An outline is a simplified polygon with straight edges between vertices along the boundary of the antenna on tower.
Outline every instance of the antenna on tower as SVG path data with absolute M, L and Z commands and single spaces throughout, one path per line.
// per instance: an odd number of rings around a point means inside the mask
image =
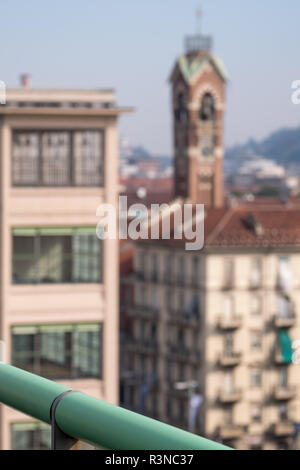
M 196 10 L 196 35 L 201 35 L 202 27 L 202 18 L 203 16 L 202 9 L 200 8 Z
M 204 36 L 202 33 L 202 24 L 203 14 L 202 9 L 198 8 L 195 13 L 196 21 L 196 30 L 195 35 L 191 36 L 186 36 L 185 41 L 185 50 L 187 54 L 196 54 L 199 52 L 210 52 L 212 48 L 212 40 L 211 36 Z

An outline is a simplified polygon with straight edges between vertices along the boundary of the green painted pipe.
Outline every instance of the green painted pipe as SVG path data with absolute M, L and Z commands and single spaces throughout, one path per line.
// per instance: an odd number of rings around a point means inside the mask
M 46 379 L 6 364 L 0 363 L 0 402 L 5 404 L 46 423 L 50 424 L 50 407 L 57 396 L 71 389 Z
M 56 408 L 56 421 L 61 430 L 73 437 L 107 449 L 124 450 L 229 450 L 229 448 L 176 428 L 107 403 L 82 393 L 73 393 L 65 395 Z M 50 408 L 55 399 L 61 394 L 72 389 L 5 364 L 0 363 L 0 402 L 46 423 L 50 423 Z

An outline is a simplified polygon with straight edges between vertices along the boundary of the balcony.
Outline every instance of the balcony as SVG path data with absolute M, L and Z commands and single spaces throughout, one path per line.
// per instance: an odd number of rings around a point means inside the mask
M 143 338 L 130 338 L 124 343 L 123 347 L 124 347 L 128 350 L 139 353 L 154 354 L 154 355 L 158 354 L 159 350 L 158 349 L 158 345 L 157 341 L 153 339 Z
M 281 387 L 283 386 L 278 386 L 274 388 L 273 396 L 274 394 L 274 399 L 278 401 L 286 401 L 292 399 L 296 394 L 296 389 L 293 387 L 289 386 Z
M 286 420 L 274 424 L 272 428 L 272 433 L 277 437 L 288 437 L 293 435 L 295 430 L 295 427 L 293 422 L 288 420 Z
M 219 437 L 223 440 L 228 440 L 241 438 L 243 434 L 243 428 L 240 426 L 232 424 L 228 424 L 220 427 L 218 433 Z
M 239 389 L 234 388 L 231 390 L 220 390 L 219 395 L 219 401 L 223 404 L 232 404 L 238 402 L 242 397 L 242 391 Z
M 287 366 L 291 364 L 291 362 L 285 361 L 282 355 L 282 354 L 281 350 L 277 349 L 276 349 L 274 353 L 274 361 L 276 365 L 287 365 Z
M 219 362 L 220 366 L 225 367 L 234 367 L 239 365 L 241 360 L 241 353 L 232 351 L 233 352 L 228 351 L 224 351 L 223 354 L 221 354 L 219 358 Z
M 159 309 L 152 306 L 140 305 L 132 305 L 127 307 L 127 311 L 129 316 L 132 317 L 147 318 L 156 319 L 159 315 Z
M 171 343 L 168 343 L 168 348 L 167 355 L 169 356 L 174 360 L 181 362 L 183 362 L 198 363 L 200 359 L 201 355 L 201 353 L 199 349 L 195 348 L 188 348 L 184 346 Z
M 141 281 L 145 281 L 145 273 L 141 271 L 135 271 L 133 274 L 133 278 L 136 280 Z
M 174 324 L 179 325 L 185 327 L 196 328 L 200 327 L 200 323 L 199 314 L 197 313 L 192 313 L 194 314 L 188 316 L 186 311 L 184 310 L 179 310 L 175 311 L 170 311 L 168 317 L 168 321 L 170 324 Z
M 234 282 L 233 275 L 230 275 L 225 278 L 222 283 L 222 290 L 226 291 L 231 290 L 234 288 Z
M 232 315 L 232 317 L 228 317 L 220 316 L 218 321 L 218 325 L 221 330 L 226 331 L 234 330 L 240 328 L 242 325 L 242 316 Z
M 294 313 L 291 313 L 291 314 L 285 317 L 282 317 L 277 314 L 275 315 L 273 320 L 274 322 L 274 326 L 279 329 L 285 329 L 290 328 L 294 326 L 296 321 L 296 317 Z

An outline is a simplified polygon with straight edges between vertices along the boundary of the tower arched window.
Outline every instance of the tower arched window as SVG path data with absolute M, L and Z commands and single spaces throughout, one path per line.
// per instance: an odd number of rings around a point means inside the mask
M 182 123 L 187 122 L 188 118 L 187 103 L 186 97 L 184 93 L 179 93 L 177 99 L 175 114 L 176 116 L 176 121 Z
M 209 93 L 205 93 L 203 97 L 202 98 L 200 110 L 200 119 L 203 121 L 213 121 L 215 118 L 215 104 L 213 96 Z

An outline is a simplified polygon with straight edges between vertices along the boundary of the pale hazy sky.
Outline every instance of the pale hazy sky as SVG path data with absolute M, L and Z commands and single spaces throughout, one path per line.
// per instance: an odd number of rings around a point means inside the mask
M 0 80 L 4 80 L 8 86 L 17 86 L 19 73 L 30 72 L 33 77 L 33 87 L 114 87 L 117 91 L 117 97 L 119 105 L 131 105 L 136 107 L 135 115 L 121 118 L 121 135 L 128 137 L 131 143 L 142 145 L 156 153 L 171 154 L 171 122 L 168 78 L 176 57 L 183 52 L 183 36 L 195 32 L 195 10 L 200 7 L 204 10 L 203 31 L 214 36 L 214 53 L 223 59 L 230 77 L 228 89 L 225 138 L 227 145 L 243 141 L 251 137 L 261 138 L 281 126 L 297 126 L 300 122 L 300 106 L 291 105 L 291 82 L 300 78 L 300 0 L 294 0 L 154 0 L 17 0 L 0 0 L 1 21 L 0 36 Z

